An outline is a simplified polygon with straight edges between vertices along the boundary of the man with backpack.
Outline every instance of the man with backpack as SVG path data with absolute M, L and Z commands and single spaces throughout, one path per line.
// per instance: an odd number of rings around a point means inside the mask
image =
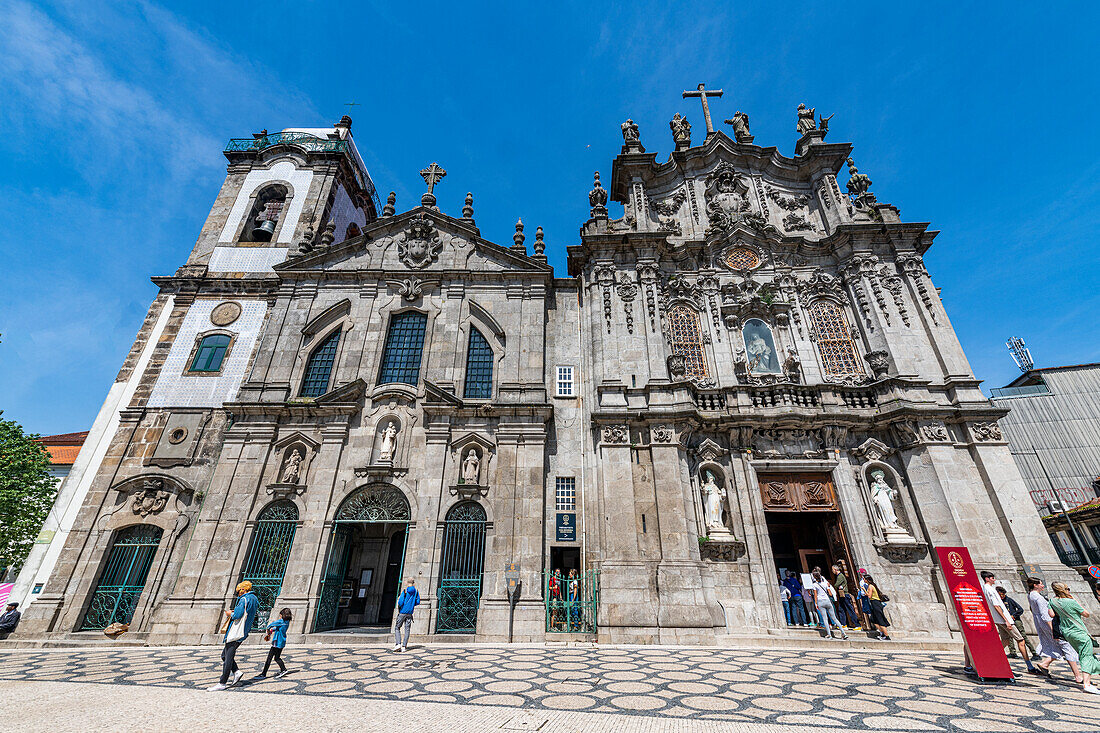
M 398 615 L 394 630 L 395 636 L 395 645 L 392 651 L 399 652 L 407 651 L 407 645 L 411 629 L 413 612 L 416 606 L 420 604 L 420 597 L 413 578 L 408 578 L 406 587 L 399 596 L 397 604 Z M 404 626 L 404 640 L 402 641 L 401 634 L 402 626 Z

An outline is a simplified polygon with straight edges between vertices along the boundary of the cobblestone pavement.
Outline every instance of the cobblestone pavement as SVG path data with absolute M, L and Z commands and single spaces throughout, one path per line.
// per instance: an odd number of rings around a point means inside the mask
M 674 721 L 698 723 L 767 724 L 801 729 L 1027 731 L 1100 731 L 1100 697 L 1083 694 L 1064 666 L 1053 681 L 1026 674 L 1020 666 L 1015 684 L 980 684 L 962 675 L 957 654 L 878 651 L 640 647 L 448 646 L 414 647 L 402 655 L 377 647 L 290 646 L 284 655 L 292 673 L 284 679 L 249 680 L 261 668 L 267 648 L 254 643 L 241 649 L 237 658 L 247 677 L 240 687 L 225 693 L 202 693 L 224 699 L 250 692 L 265 693 L 264 698 L 287 700 L 290 695 L 356 700 L 431 703 L 461 719 L 470 707 L 511 709 L 491 727 L 497 729 L 514 711 L 554 721 L 554 711 L 612 714 L 626 722 L 614 729 L 687 730 Z M 199 691 L 217 681 L 220 647 L 113 648 L 0 650 L 0 699 L 26 682 L 75 682 L 117 692 L 120 684 Z M 544 727 L 539 730 L 585 730 L 575 727 Z

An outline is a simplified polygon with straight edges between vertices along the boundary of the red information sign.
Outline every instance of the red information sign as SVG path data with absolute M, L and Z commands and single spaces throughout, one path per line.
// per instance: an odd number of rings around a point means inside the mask
M 965 643 L 979 677 L 994 679 L 1015 679 L 983 595 L 980 583 L 968 551 L 965 547 L 936 547 L 936 553 L 962 626 Z

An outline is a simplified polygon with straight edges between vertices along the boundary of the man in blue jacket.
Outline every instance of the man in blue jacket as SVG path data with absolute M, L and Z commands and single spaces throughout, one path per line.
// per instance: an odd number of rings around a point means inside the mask
M 407 582 L 407 586 L 399 596 L 397 604 L 398 615 L 395 627 L 395 645 L 393 651 L 398 652 L 406 651 L 409 636 L 411 629 L 413 611 L 420 602 L 420 597 L 415 585 L 414 579 L 410 578 Z M 404 642 L 401 638 L 401 631 L 404 625 Z
M 222 654 L 223 668 L 219 684 L 209 687 L 210 692 L 224 690 L 237 684 L 244 675 L 235 662 L 235 654 L 239 646 L 247 637 L 252 627 L 259 605 L 258 597 L 252 592 L 252 582 L 244 581 L 236 586 L 237 601 L 232 613 L 224 611 L 228 619 L 223 639 L 224 645 Z

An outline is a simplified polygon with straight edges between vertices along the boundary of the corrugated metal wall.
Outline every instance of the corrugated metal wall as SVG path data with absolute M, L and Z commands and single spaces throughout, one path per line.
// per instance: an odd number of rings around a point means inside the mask
M 1052 394 L 992 400 L 994 404 L 1012 410 L 1000 423 L 1029 490 L 1049 490 L 1052 482 L 1056 488 L 1074 488 L 1084 490 L 1089 497 L 1095 494 L 1090 485 L 1100 474 L 1100 366 L 1091 365 L 1041 373 Z

